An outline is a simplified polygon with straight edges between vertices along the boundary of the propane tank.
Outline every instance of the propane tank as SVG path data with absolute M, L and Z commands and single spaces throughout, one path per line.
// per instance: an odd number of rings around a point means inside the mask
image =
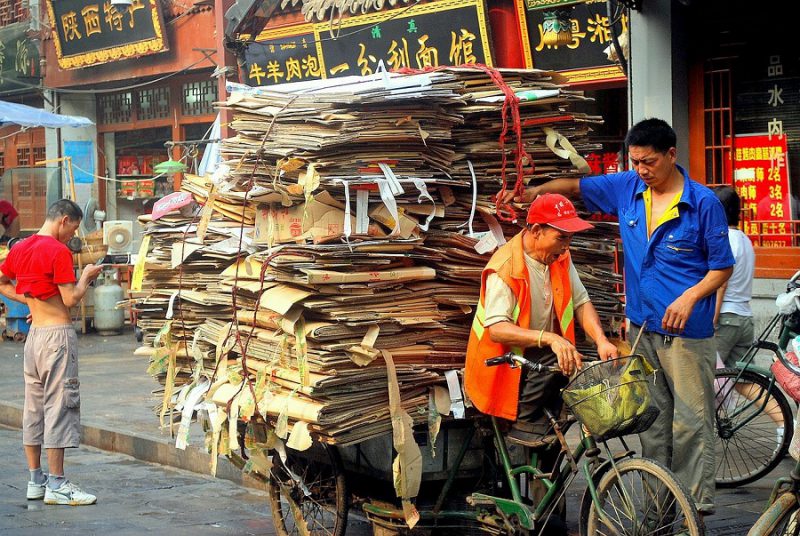
M 96 285 L 94 291 L 94 328 L 102 335 L 111 335 L 120 333 L 124 325 L 124 310 L 116 308 L 116 304 L 120 301 L 124 299 L 124 293 L 122 287 L 117 283 L 116 268 L 106 268 L 103 272 L 102 277 L 103 281 L 102 285 Z

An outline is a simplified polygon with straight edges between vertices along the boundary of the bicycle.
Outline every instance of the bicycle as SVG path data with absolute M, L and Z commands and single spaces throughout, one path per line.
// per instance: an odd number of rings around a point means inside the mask
M 698 536 L 703 533 L 703 526 L 693 501 L 684 487 L 666 467 L 652 460 L 635 458 L 621 436 L 648 428 L 659 411 L 649 405 L 648 379 L 641 356 L 630 356 L 586 366 L 562 392 L 578 394 L 565 404 L 573 414 L 561 419 L 547 412 L 553 433 L 548 440 L 561 446 L 552 472 L 546 473 L 538 468 L 539 457 L 547 441 L 526 442 L 504 437 L 499 418 L 477 418 L 466 437 L 461 439 L 443 485 L 429 506 L 416 501 L 420 517 L 417 527 L 435 530 L 458 529 L 458 534 L 465 534 L 469 527 L 494 534 L 541 534 L 551 516 L 555 514 L 568 487 L 580 473 L 586 477 L 587 487 L 581 499 L 579 526 L 582 535 L 602 535 L 683 534 Z M 354 458 L 342 449 L 324 447 L 325 456 L 306 462 L 301 453 L 273 457 L 273 467 L 270 473 L 271 505 L 278 534 L 327 534 L 338 536 L 345 534 L 350 493 L 348 481 L 358 488 L 365 479 L 348 479 L 346 467 Z M 486 479 L 469 480 L 472 484 L 465 496 L 452 497 L 451 492 L 464 486 L 457 484 L 459 471 L 469 447 L 484 434 L 492 441 L 484 451 L 483 470 L 497 460 L 498 474 Z M 361 507 L 374 526 L 400 533 L 406 532 L 403 511 L 379 501 L 367 499 Z M 537 373 L 555 373 L 558 367 L 547 367 L 511 353 L 487 360 L 488 367 L 507 364 Z M 626 390 L 647 400 L 630 399 L 624 415 L 604 415 L 605 405 L 594 403 L 601 399 L 610 408 L 619 408 L 620 394 Z M 540 500 L 533 501 L 524 496 L 522 481 L 540 481 L 544 491 Z M 507 441 L 530 448 L 523 464 L 514 466 Z M 580 422 L 579 441 L 573 449 L 564 435 L 574 422 Z M 614 437 L 619 438 L 625 451 L 614 455 L 606 442 Z M 626 381 L 596 383 L 596 377 L 609 378 L 608 370 L 620 377 L 628 373 Z M 380 493 L 372 480 L 361 493 L 371 496 Z M 602 443 L 606 456 L 602 457 L 598 443 Z
M 748 536 L 761 536 L 800 535 L 800 458 L 796 464 L 789 477 L 779 478 L 774 486 L 767 507 L 748 533 Z M 800 375 L 800 368 L 780 355 L 781 362 L 791 371 L 795 374 Z M 796 298 L 798 308 L 800 308 L 800 298 Z M 800 433 L 797 427 L 795 427 L 795 434 Z
M 734 368 L 716 369 L 715 382 L 717 387 L 716 426 L 716 485 L 721 488 L 735 487 L 758 480 L 775 468 L 788 451 L 794 427 L 790 403 L 770 370 L 756 365 L 754 360 L 760 350 L 771 352 L 775 359 L 785 362 L 783 351 L 789 341 L 796 333 L 798 323 L 795 312 L 790 314 L 777 313 L 771 320 Z M 800 285 L 800 270 L 789 281 L 786 291 L 791 292 Z M 769 340 L 773 331 L 780 326 L 778 344 Z

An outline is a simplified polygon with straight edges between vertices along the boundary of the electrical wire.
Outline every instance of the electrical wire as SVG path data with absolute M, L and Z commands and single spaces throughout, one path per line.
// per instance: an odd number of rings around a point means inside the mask
M 7 82 L 19 85 L 27 88 L 51 91 L 55 93 L 70 94 L 104 94 L 120 92 L 147 86 L 158 83 L 162 81 L 187 72 L 194 67 L 207 60 L 210 61 L 217 67 L 216 63 L 208 57 L 203 58 L 182 69 L 182 70 L 173 72 L 156 79 L 145 82 L 117 88 L 82 90 L 75 89 L 55 88 L 42 85 L 31 84 L 17 80 L 7 80 Z M 216 54 L 215 50 L 212 54 Z
M 148 181 L 164 177 L 168 174 L 162 173 L 144 178 L 138 179 L 131 179 L 127 178 L 123 179 L 101 176 L 82 168 L 73 162 L 71 167 L 80 171 L 97 179 L 115 183 L 130 182 L 141 182 Z M 187 158 L 186 154 L 178 160 L 179 162 Z

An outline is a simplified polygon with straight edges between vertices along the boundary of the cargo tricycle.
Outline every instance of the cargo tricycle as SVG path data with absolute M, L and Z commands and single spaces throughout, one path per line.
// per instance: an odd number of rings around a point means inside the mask
M 377 534 L 461 534 L 529 535 L 544 534 L 564 516 L 564 499 L 567 488 L 581 475 L 585 485 L 578 512 L 569 512 L 569 521 L 584 535 L 702 535 L 704 527 L 687 490 L 666 467 L 654 461 L 636 457 L 624 437 L 647 428 L 658 413 L 650 398 L 651 371 L 639 355 L 585 365 L 562 392 L 566 410 L 559 416 L 548 413 L 551 432 L 529 442 L 510 438 L 504 432 L 507 422 L 480 414 L 443 422 L 439 433 L 432 445 L 425 430 L 414 435 L 423 450 L 422 486 L 414 504 L 420 518 L 412 530 L 393 490 L 391 433 L 347 447 L 316 443 L 303 453 L 284 447 L 274 452 L 269 479 L 270 503 L 278 535 L 345 535 L 350 509 L 360 508 Z M 487 360 L 487 366 L 514 366 L 542 374 L 557 373 L 553 369 L 511 353 Z M 539 469 L 540 455 L 548 448 L 559 451 L 552 472 Z M 613 439 L 616 451 L 608 444 Z

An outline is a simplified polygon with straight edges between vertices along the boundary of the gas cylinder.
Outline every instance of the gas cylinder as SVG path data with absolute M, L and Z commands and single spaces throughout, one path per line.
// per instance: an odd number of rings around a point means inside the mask
M 116 273 L 116 269 L 112 268 L 103 270 L 102 277 L 103 281 L 101 285 L 96 285 L 94 291 L 94 328 L 102 335 L 108 335 L 120 333 L 124 325 L 124 310 L 116 308 L 116 304 L 120 301 L 124 299 L 124 293 L 122 288 L 117 282 Z

